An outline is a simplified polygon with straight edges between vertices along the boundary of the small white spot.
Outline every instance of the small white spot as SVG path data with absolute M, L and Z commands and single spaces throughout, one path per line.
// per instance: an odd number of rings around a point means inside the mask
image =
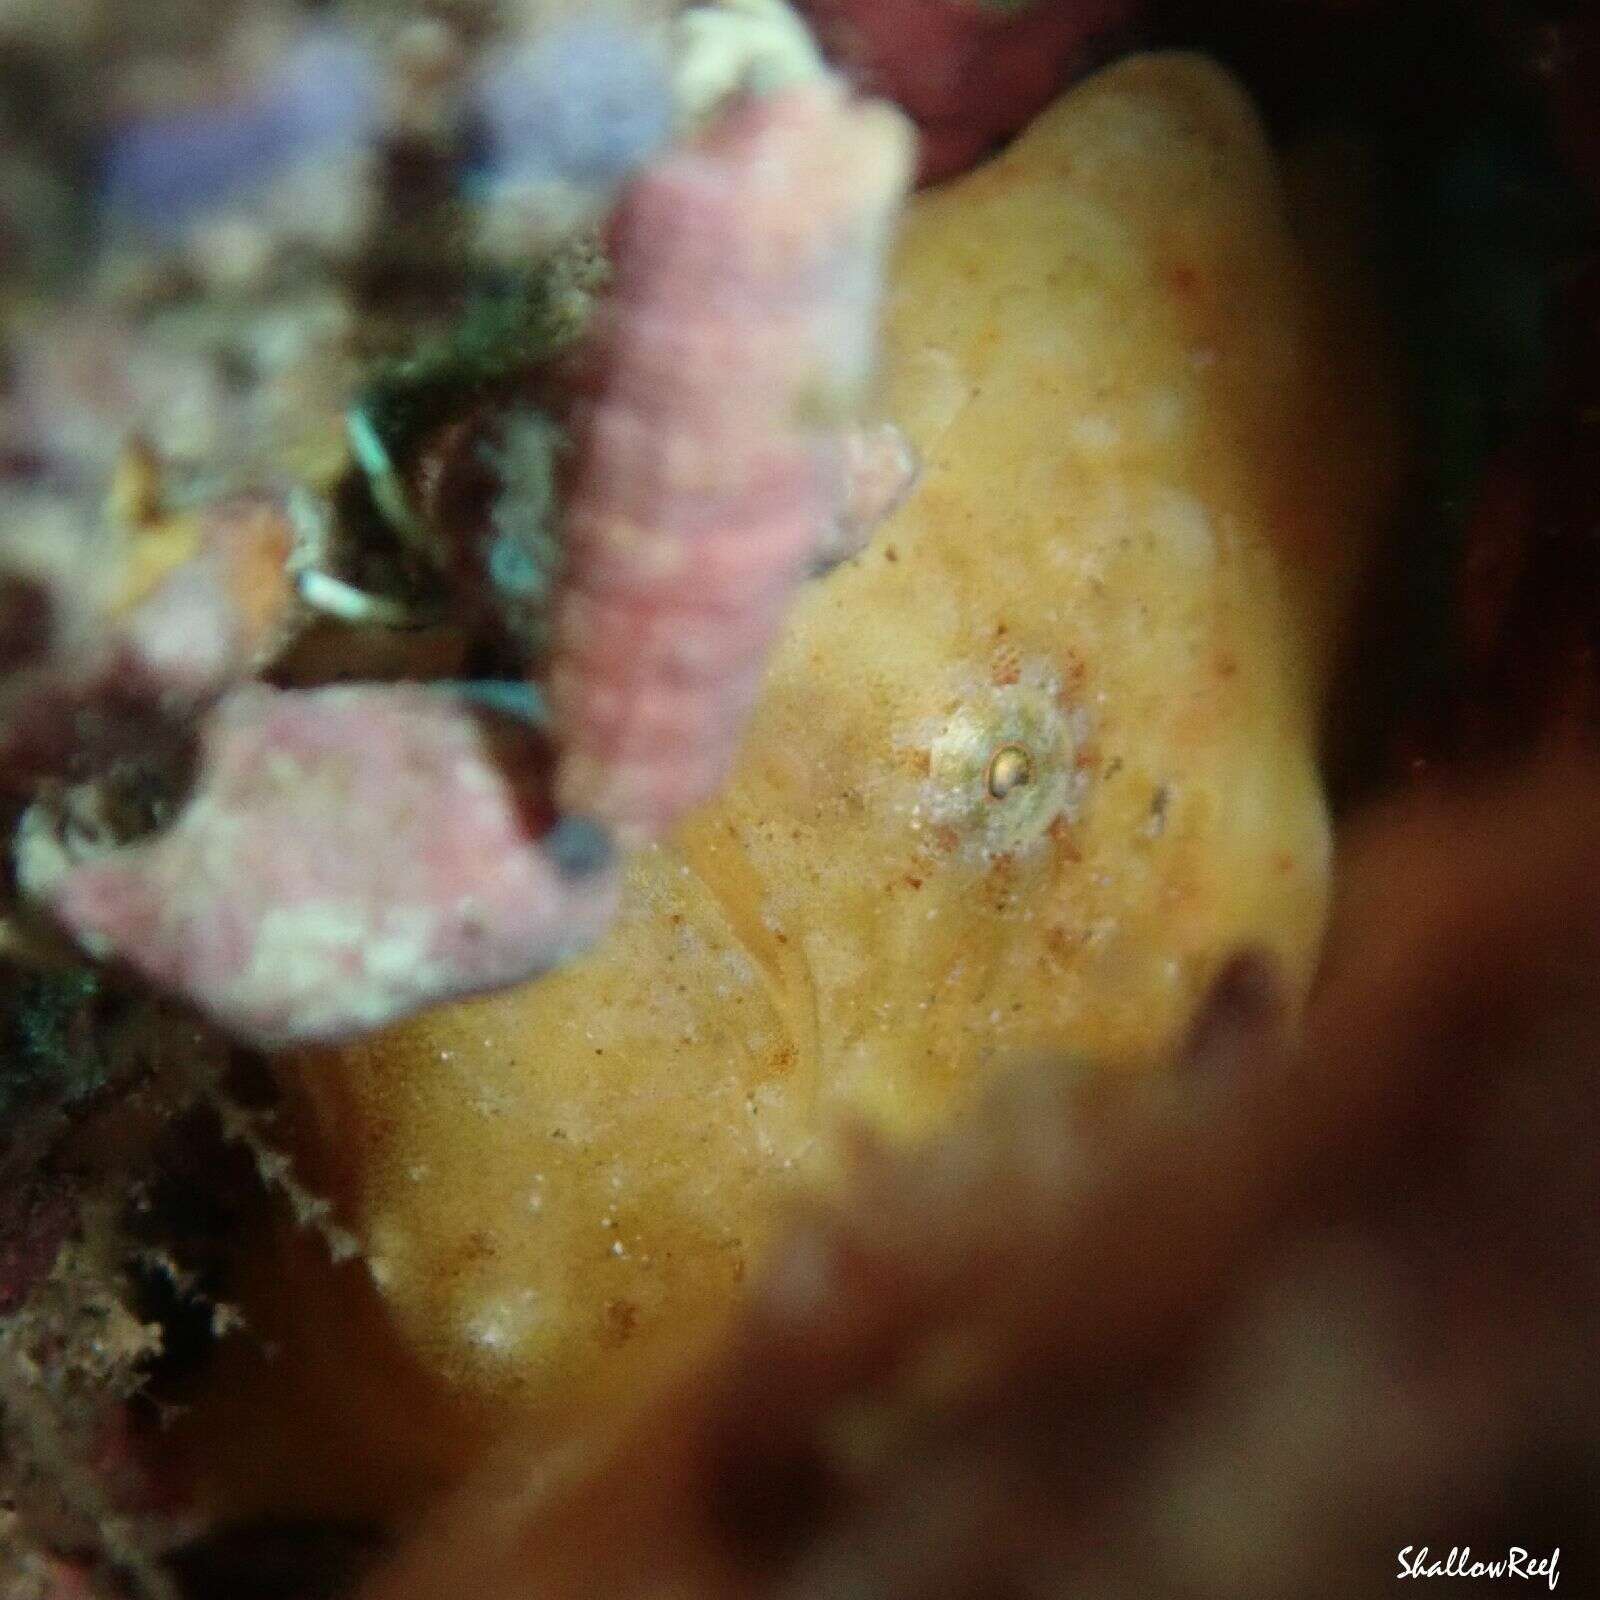
M 1145 396 L 1145 416 L 1151 436 L 1158 442 L 1170 442 L 1177 435 L 1186 419 L 1189 408 L 1183 396 L 1176 390 L 1166 387 L 1158 387 Z
M 1122 441 L 1122 431 L 1115 419 L 1102 413 L 1088 413 L 1075 418 L 1070 429 L 1070 440 L 1084 451 L 1095 454 L 1105 454 L 1116 448 Z
M 513 1353 L 531 1330 L 536 1318 L 536 1295 L 532 1289 L 525 1289 L 513 1298 L 492 1300 L 482 1304 L 463 1324 L 466 1338 L 481 1350 L 498 1356 Z
M 1211 516 L 1203 503 L 1193 496 L 1174 488 L 1158 492 L 1152 512 L 1152 530 L 1162 548 L 1185 570 L 1201 572 L 1215 563 L 1216 543 Z

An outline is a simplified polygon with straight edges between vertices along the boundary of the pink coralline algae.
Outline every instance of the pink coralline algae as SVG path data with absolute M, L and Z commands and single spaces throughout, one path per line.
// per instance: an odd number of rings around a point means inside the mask
M 197 787 L 172 825 L 156 837 L 68 869 L 37 891 L 46 906 L 86 947 L 190 998 L 236 1036 L 264 1045 L 337 1038 L 365 1031 L 427 1004 L 509 984 L 559 962 L 603 929 L 614 911 L 618 874 L 602 835 L 585 824 L 557 820 L 547 805 L 548 755 L 529 726 L 479 709 L 444 686 L 365 686 L 290 693 L 255 685 L 237 690 L 218 707 L 203 730 Z
M 723 783 L 768 649 L 796 582 L 846 518 L 845 423 L 870 365 L 886 243 L 912 160 L 909 129 L 887 105 L 853 101 L 837 81 L 820 79 L 732 104 L 700 139 L 657 160 L 624 190 L 610 230 L 615 277 L 594 350 L 595 399 L 576 417 L 577 457 L 565 524 L 568 576 L 558 600 L 551 685 L 560 755 L 556 793 L 562 806 L 639 838 L 658 834 Z

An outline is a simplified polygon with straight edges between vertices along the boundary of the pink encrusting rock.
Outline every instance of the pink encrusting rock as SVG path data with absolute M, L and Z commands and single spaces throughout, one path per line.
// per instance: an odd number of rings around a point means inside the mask
M 126 963 L 151 981 L 187 999 L 237 1036 L 264 1046 L 336 1038 L 367 1031 L 432 1003 L 509 984 L 552 966 L 600 934 L 616 906 L 617 872 L 607 841 L 591 824 L 556 820 L 546 801 L 549 759 L 535 730 L 513 718 L 488 714 L 448 687 L 365 686 L 290 693 L 256 685 L 235 690 L 213 713 L 204 730 L 196 789 L 173 824 L 160 835 L 67 870 L 35 891 L 48 910 L 92 952 Z
M 659 158 L 623 191 L 611 228 L 614 287 L 602 312 L 591 371 L 593 399 L 576 416 L 577 453 L 565 517 L 568 571 L 558 600 L 551 677 L 559 756 L 556 795 L 564 810 L 600 818 L 632 838 L 656 836 L 723 784 L 769 648 L 796 583 L 846 518 L 850 417 L 871 368 L 887 241 L 911 171 L 909 125 L 886 104 L 853 100 L 837 80 L 819 79 L 732 103 L 702 137 Z

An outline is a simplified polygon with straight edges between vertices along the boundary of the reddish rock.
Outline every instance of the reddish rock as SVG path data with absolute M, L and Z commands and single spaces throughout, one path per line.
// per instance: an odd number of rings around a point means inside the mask
M 979 0 L 799 0 L 831 55 L 872 89 L 896 101 L 913 117 L 922 133 L 920 178 L 936 182 L 973 164 L 993 146 L 1025 126 L 1063 86 L 1095 60 L 1097 46 L 1110 32 L 1128 25 L 1143 8 L 1142 0 L 1030 0 L 1020 3 L 983 3 Z
M 909 171 L 909 133 L 889 107 L 856 103 L 829 79 L 735 103 L 703 138 L 658 160 L 625 190 L 613 222 L 614 288 L 603 314 L 592 366 L 595 400 L 576 417 L 577 457 L 565 520 L 569 567 L 557 610 L 552 685 L 561 755 L 556 788 L 561 805 L 639 835 L 657 835 L 725 780 L 763 664 L 796 581 L 846 517 L 848 416 L 871 365 L 886 242 Z
M 337 688 L 299 693 L 252 686 L 230 694 L 204 726 L 197 787 L 171 827 L 153 838 L 67 870 L 35 891 L 48 909 L 87 947 L 186 999 L 238 1036 L 265 1045 L 342 1037 L 369 1030 L 432 1003 L 510 984 L 549 967 L 600 933 L 614 908 L 618 877 L 603 837 L 589 823 L 557 821 L 545 798 L 549 758 L 527 725 L 480 711 L 449 689 L 412 686 Z

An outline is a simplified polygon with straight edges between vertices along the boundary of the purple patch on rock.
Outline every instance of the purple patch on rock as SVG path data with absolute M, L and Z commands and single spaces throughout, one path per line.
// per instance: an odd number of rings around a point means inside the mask
M 177 227 L 305 161 L 332 156 L 361 146 L 373 136 L 378 117 L 378 79 L 375 61 L 357 41 L 331 29 L 313 29 L 289 50 L 256 94 L 227 103 L 132 121 L 114 130 L 102 154 L 102 187 L 108 210 L 157 231 Z
M 496 174 L 516 180 L 559 179 L 583 185 L 601 185 L 617 180 L 664 145 L 671 134 L 673 107 L 668 62 L 654 39 L 614 23 L 589 19 L 563 24 L 523 50 L 508 54 L 486 72 L 479 86 L 478 101 L 491 143 L 491 160 Z

